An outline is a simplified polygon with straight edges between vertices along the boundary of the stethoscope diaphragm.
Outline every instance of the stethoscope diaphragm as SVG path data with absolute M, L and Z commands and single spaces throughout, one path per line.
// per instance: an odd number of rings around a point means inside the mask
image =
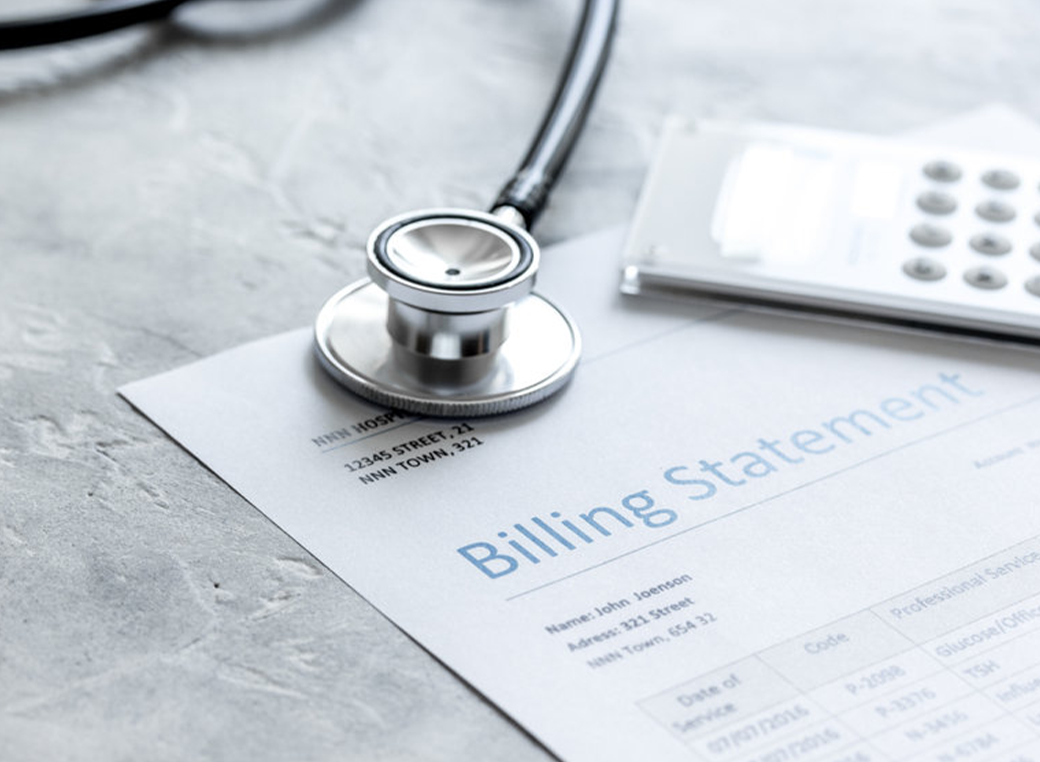
M 580 336 L 574 322 L 554 304 L 532 291 L 539 262 L 538 245 L 525 231 L 492 214 L 467 210 L 435 209 L 404 214 L 388 220 L 373 232 L 368 243 L 368 277 L 331 296 L 319 312 L 315 329 L 317 352 L 324 367 L 336 380 L 355 393 L 378 404 L 420 414 L 442 416 L 482 416 L 516 410 L 538 402 L 561 388 L 572 376 L 581 352 Z

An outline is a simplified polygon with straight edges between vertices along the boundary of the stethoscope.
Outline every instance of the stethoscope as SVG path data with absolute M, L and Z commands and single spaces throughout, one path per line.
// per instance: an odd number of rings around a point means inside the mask
M 607 60 L 620 0 L 586 0 L 553 99 L 523 162 L 504 186 L 489 212 L 463 209 L 426 209 L 394 216 L 375 229 L 367 243 L 367 277 L 337 292 L 321 307 L 315 323 L 315 343 L 320 364 L 340 385 L 377 404 L 419 414 L 438 416 L 481 416 L 517 410 L 547 398 L 571 380 L 581 352 L 581 336 L 571 317 L 533 290 L 541 253 L 529 231 L 539 215 L 585 121 Z M 64 42 L 168 17 L 177 7 L 193 0 L 117 0 L 58 15 L 0 23 L 0 49 Z

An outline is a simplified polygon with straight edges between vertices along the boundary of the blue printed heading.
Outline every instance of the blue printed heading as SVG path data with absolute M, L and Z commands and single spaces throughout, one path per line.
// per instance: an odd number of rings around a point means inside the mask
M 667 485 L 684 488 L 684 500 L 699 502 L 827 454 L 914 421 L 948 410 L 986 392 L 968 387 L 959 374 L 938 373 L 937 382 L 928 383 L 901 396 L 887 397 L 871 409 L 861 408 L 820 423 L 817 427 L 800 429 L 780 439 L 759 438 L 751 447 L 719 460 L 703 460 L 666 467 L 661 476 Z M 497 533 L 495 539 L 474 541 L 455 549 L 460 556 L 490 579 L 499 579 L 531 565 L 537 565 L 634 529 L 658 530 L 678 522 L 681 512 L 657 503 L 648 486 L 621 497 L 616 505 L 598 506 L 569 517 L 556 510 L 545 516 L 533 516 Z

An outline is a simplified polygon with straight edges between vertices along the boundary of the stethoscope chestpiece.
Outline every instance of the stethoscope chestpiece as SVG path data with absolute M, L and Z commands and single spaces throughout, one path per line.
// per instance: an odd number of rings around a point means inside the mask
M 339 291 L 326 302 L 316 319 L 315 334 L 318 356 L 328 373 L 350 390 L 375 403 L 419 414 L 454 417 L 490 415 L 520 409 L 552 395 L 571 379 L 582 345 L 576 325 L 559 308 L 532 291 L 539 262 L 538 245 L 526 231 L 493 214 L 457 209 L 430 209 L 390 218 L 374 231 L 368 242 L 368 277 Z

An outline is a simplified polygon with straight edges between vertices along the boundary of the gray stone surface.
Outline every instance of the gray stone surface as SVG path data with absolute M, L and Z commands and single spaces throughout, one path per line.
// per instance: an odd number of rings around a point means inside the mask
M 547 753 L 206 470 L 115 396 L 117 386 L 262 336 L 307 324 L 326 295 L 363 272 L 362 245 L 371 226 L 393 212 L 430 205 L 485 205 L 517 161 L 553 81 L 577 5 L 546 0 L 368 0 L 335 4 L 311 20 L 280 29 L 277 17 L 309 10 L 313 2 L 258 0 L 199 8 L 177 26 L 130 32 L 88 44 L 0 55 L 0 760 L 368 760 L 545 760 Z M 1030 1 L 628 0 L 610 73 L 591 124 L 537 233 L 547 242 L 627 220 L 664 114 L 774 119 L 877 132 L 900 130 L 993 101 L 1004 101 L 1040 120 L 1040 5 Z M 5 1 L 2 13 L 43 7 L 36 0 Z

